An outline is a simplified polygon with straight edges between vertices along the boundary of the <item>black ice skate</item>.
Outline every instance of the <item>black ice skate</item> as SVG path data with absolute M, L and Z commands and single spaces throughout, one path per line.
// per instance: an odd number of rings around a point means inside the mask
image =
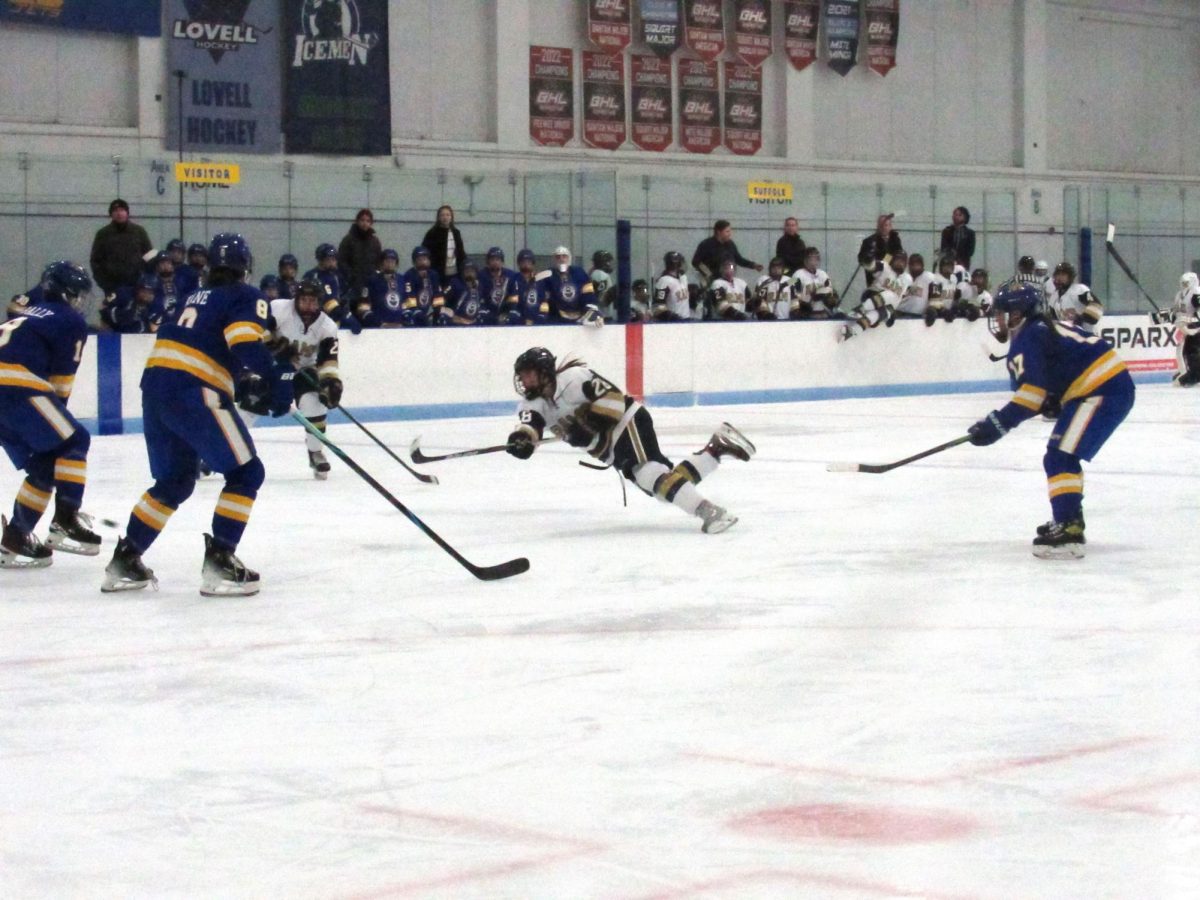
M 315 478 L 319 480 L 324 480 L 328 477 L 331 467 L 322 450 L 308 451 L 309 463 Z
M 140 555 L 129 542 L 127 538 L 121 537 L 118 542 L 112 558 L 105 569 L 105 578 L 100 590 L 105 593 L 143 589 L 148 585 L 157 590 L 158 584 L 153 572 L 144 565 Z
M 1082 519 L 1074 519 L 1065 523 L 1053 523 L 1045 533 L 1034 538 L 1033 545 L 1033 554 L 1040 559 L 1079 559 L 1085 556 L 1084 546 L 1086 542 L 1084 534 L 1084 524 Z
M 205 555 L 202 571 L 202 584 L 200 592 L 203 596 L 248 596 L 258 593 L 260 577 L 258 573 L 247 568 L 231 550 L 216 545 L 211 535 L 205 534 Z
M 1200 382 L 1200 376 L 1189 369 L 1188 371 L 1176 374 L 1173 379 L 1173 385 L 1179 387 L 1191 387 Z
M 77 510 L 56 509 L 46 543 L 52 548 L 62 552 L 87 556 L 98 555 L 102 539 L 91 530 L 92 521 L 91 517 Z
M 1057 524 L 1053 519 L 1043 524 L 1036 527 L 1036 534 L 1039 536 L 1044 536 Z M 1081 526 L 1084 526 L 1084 518 L 1082 512 L 1077 520 Z
M 730 455 L 743 461 L 749 461 L 756 452 L 756 447 L 738 430 L 726 422 L 721 425 L 712 436 L 704 449 L 719 460 L 722 456 Z
M 52 550 L 31 533 L 21 532 L 4 517 L 0 516 L 0 523 L 2 530 L 0 537 L 0 568 L 41 568 L 52 564 Z
M 716 534 L 729 529 L 738 521 L 737 517 L 730 514 L 725 509 L 704 499 L 697 508 L 696 515 L 703 520 L 702 529 L 703 533 Z

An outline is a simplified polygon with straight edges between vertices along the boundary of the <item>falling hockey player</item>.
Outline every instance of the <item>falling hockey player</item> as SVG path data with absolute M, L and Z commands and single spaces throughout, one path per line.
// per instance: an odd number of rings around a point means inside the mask
M 603 463 L 611 465 L 643 491 L 700 518 L 704 533 L 721 533 L 737 522 L 737 517 L 700 496 L 694 485 L 715 471 L 725 455 L 749 462 L 756 447 L 728 422 L 718 428 L 704 448 L 676 465 L 661 452 L 649 410 L 580 361 L 570 358 L 559 364 L 548 349 L 534 346 L 520 355 L 514 363 L 514 386 L 523 399 L 518 409 L 519 425 L 507 439 L 507 452 L 520 459 L 529 459 L 547 429 Z
M 1084 556 L 1083 478 L 1081 460 L 1091 460 L 1134 406 L 1134 384 L 1123 362 L 1108 343 L 1071 325 L 1050 320 L 1042 311 L 1042 293 L 1037 286 L 1013 281 L 998 291 L 993 305 L 995 337 L 1003 343 L 1011 340 L 1007 363 L 1015 394 L 1005 406 L 988 414 L 969 428 L 970 443 L 981 446 L 992 444 L 1023 421 L 1039 413 L 1048 393 L 1061 396 L 1061 410 L 1043 458 L 1053 519 L 1038 528 L 1033 543 L 1033 554 L 1041 559 L 1080 558 Z

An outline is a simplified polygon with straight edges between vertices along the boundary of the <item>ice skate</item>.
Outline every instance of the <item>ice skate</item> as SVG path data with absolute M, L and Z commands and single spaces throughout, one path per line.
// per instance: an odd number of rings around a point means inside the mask
M 837 339 L 840 344 L 848 340 L 856 334 L 851 324 L 845 324 L 840 329 L 838 333 Z
M 125 537 L 119 539 L 112 558 L 105 569 L 105 578 L 100 590 L 105 593 L 143 589 L 148 585 L 157 590 L 158 583 L 152 570 L 146 567 L 142 561 L 141 556 L 133 547 Z
M 703 520 L 702 529 L 703 533 L 716 534 L 729 529 L 738 521 L 737 517 L 730 514 L 723 508 L 704 499 L 697 508 L 696 515 Z
M 4 517 L 0 516 L 0 524 L 2 524 L 2 536 L 0 536 L 0 568 L 41 568 L 52 564 L 52 550 L 44 544 L 33 534 L 21 532 Z
M 1037 526 L 1036 531 L 1037 536 L 1044 536 L 1057 524 L 1053 519 L 1041 525 Z M 1084 525 L 1084 519 L 1082 513 L 1081 513 L 1077 520 L 1082 528 Z
M 743 461 L 749 461 L 756 452 L 756 446 L 728 422 L 724 422 L 714 433 L 705 448 L 710 454 L 719 459 L 724 456 L 730 455 Z
M 94 556 L 98 555 L 102 539 L 91 530 L 92 522 L 91 517 L 77 510 L 66 511 L 58 510 L 49 528 L 49 533 L 46 543 L 49 547 L 62 552 L 87 556 Z
M 1200 377 L 1190 370 L 1184 372 L 1175 374 L 1172 381 L 1173 386 L 1185 388 L 1193 386 L 1200 382 Z
M 1086 542 L 1084 534 L 1084 524 L 1082 519 L 1074 519 L 1065 523 L 1055 523 L 1049 527 L 1045 533 L 1034 538 L 1033 545 L 1033 554 L 1040 559 L 1079 559 L 1085 556 L 1084 546 Z
M 322 450 L 308 451 L 309 463 L 315 478 L 319 480 L 324 480 L 328 477 L 331 467 Z
M 217 546 L 211 535 L 205 534 L 205 555 L 202 571 L 202 584 L 200 592 L 203 596 L 248 596 L 258 593 L 260 577 L 258 573 L 247 568 L 231 550 Z

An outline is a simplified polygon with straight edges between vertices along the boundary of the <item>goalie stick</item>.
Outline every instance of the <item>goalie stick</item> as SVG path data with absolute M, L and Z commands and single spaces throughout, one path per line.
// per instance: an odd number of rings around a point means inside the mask
M 426 455 L 420 448 L 420 436 L 416 436 L 410 446 L 410 455 L 414 463 L 420 464 L 488 454 L 505 451 L 509 448 L 508 443 L 486 447 L 443 454 Z M 560 439 L 555 437 L 533 442 L 535 447 L 558 441 Z
M 1109 223 L 1107 227 L 1106 240 L 1106 249 L 1119 266 L 1135 285 L 1156 312 L 1161 314 L 1162 310 L 1143 287 L 1120 254 L 1114 246 L 1115 224 Z
M 898 468 L 964 443 L 970 440 L 970 435 L 963 435 L 952 440 L 895 462 L 884 464 L 852 463 L 829 463 L 826 471 L 837 472 L 861 472 L 879 474 Z
M 389 492 L 346 453 L 299 412 L 293 409 L 291 416 L 340 459 L 440 547 L 478 579 L 487 581 L 503 579 L 525 572 L 531 567 L 528 559 L 521 557 L 491 566 L 479 566 L 471 563 L 406 506 Z

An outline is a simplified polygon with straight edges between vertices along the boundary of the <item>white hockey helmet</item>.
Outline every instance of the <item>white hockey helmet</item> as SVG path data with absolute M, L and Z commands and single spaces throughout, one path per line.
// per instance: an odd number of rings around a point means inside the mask
M 1047 261 L 1043 260 L 1037 260 L 1034 269 L 1034 274 L 1044 277 L 1049 274 L 1049 266 Z
M 560 245 L 554 250 L 553 255 L 556 257 L 560 256 L 564 256 L 571 257 L 572 255 L 570 249 L 564 245 Z
M 1185 272 L 1181 277 L 1180 283 L 1182 292 L 1189 294 L 1195 293 L 1200 287 L 1200 277 L 1194 272 Z

